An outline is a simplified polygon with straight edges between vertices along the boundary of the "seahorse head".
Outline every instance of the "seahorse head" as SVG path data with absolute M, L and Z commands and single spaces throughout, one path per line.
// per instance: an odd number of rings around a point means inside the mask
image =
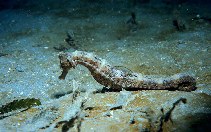
M 69 55 L 66 53 L 62 53 L 59 55 L 60 63 L 60 68 L 63 70 L 61 76 L 60 74 L 59 79 L 65 79 L 66 76 L 68 72 L 71 68 L 75 68 L 76 64 L 75 65 L 74 61 L 68 60 Z

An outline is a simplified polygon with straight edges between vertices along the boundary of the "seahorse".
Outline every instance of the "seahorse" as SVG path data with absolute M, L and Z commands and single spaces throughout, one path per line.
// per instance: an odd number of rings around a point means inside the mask
M 188 92 L 196 90 L 196 79 L 193 77 L 189 75 L 185 74 L 177 74 L 170 76 L 162 76 L 148 75 L 144 75 L 140 73 L 131 72 L 127 72 L 123 70 L 117 68 L 111 65 L 104 59 L 102 59 L 91 53 L 83 51 L 74 51 L 76 52 L 68 53 L 61 53 L 59 56 L 60 62 L 60 66 L 62 70 L 62 74 L 59 77 L 59 79 L 65 79 L 66 76 L 68 72 L 71 68 L 75 68 L 78 64 L 85 66 L 90 72 L 94 79 L 99 83 L 105 86 L 105 87 L 121 91 L 122 89 L 129 90 L 163 90 L 176 91 L 174 90 L 182 91 L 186 91 Z

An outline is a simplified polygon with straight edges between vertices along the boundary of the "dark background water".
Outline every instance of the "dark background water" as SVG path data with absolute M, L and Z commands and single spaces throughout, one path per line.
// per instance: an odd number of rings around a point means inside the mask
M 165 4 L 174 5 L 186 3 L 187 4 L 197 4 L 201 5 L 206 4 L 210 4 L 211 2 L 210 0 L 77 0 L 73 1 L 69 0 L 44 0 L 46 1 L 40 0 L 35 0 L 37 1 L 31 0 L 0 0 L 0 10 L 9 9 L 14 9 L 29 8 L 36 5 L 37 9 L 42 8 L 51 8 L 55 7 L 55 5 L 60 6 L 69 5 L 72 3 L 79 3 L 98 4 L 106 5 L 121 6 L 138 6 L 142 4 L 150 4 L 148 3 L 155 4 Z

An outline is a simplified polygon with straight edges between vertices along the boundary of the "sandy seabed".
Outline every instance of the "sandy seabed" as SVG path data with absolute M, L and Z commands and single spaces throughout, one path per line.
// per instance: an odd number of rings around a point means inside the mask
M 77 2 L 72 4 L 57 5 L 52 4 L 42 8 L 34 7 L 20 9 L 2 10 L 0 12 L 0 105 L 3 106 L 14 100 L 19 100 L 29 98 L 34 98 L 39 99 L 42 105 L 28 108 L 23 108 L 7 113 L 1 114 L 0 125 L 0 130 L 5 131 L 82 131 L 178 131 L 206 130 L 209 127 L 207 122 L 211 121 L 211 51 L 211 26 L 210 22 L 204 19 L 194 19 L 192 18 L 209 16 L 211 12 L 209 8 L 204 8 L 198 5 L 191 5 L 185 4 L 179 7 L 174 7 L 170 5 L 160 4 L 148 4 L 132 7 L 118 6 L 114 4 L 101 6 L 100 4 L 93 5 L 85 4 L 80 5 Z M 168 76 L 179 73 L 186 73 L 194 76 L 197 81 L 197 90 L 192 92 L 170 91 L 129 91 L 98 93 L 103 87 L 94 80 L 89 72 L 85 67 L 81 66 L 71 70 L 64 81 L 57 79 L 61 73 L 58 56 L 59 52 L 73 52 L 76 50 L 91 52 L 104 59 L 114 66 L 118 66 L 147 75 L 161 75 Z M 175 18 L 184 21 L 186 29 L 183 31 L 178 31 L 172 23 Z M 131 18 L 131 12 L 135 12 L 137 25 L 131 25 L 126 22 Z M 68 33 L 74 40 L 70 43 L 66 43 Z M 185 103 L 180 99 L 186 99 Z M 168 112 L 171 112 L 168 118 Z

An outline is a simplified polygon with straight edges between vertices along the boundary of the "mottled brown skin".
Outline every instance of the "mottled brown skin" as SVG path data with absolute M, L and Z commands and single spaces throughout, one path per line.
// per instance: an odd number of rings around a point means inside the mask
M 70 68 L 72 68 L 71 65 L 71 64 L 65 55 L 59 55 L 60 63 L 60 68 L 63 70 L 61 76 L 60 74 L 59 79 L 65 79 L 66 76 Z
M 78 64 L 82 65 L 88 68 L 91 73 L 91 74 L 97 82 L 107 87 L 118 90 L 124 89 L 129 90 L 168 90 L 172 91 L 176 90 L 183 91 L 189 91 L 187 92 L 194 91 L 196 88 L 196 81 L 193 77 L 188 75 L 184 75 L 177 79 L 168 80 L 164 80 L 162 84 L 156 82 L 152 80 L 142 80 L 138 79 L 135 74 L 128 75 L 126 73 L 121 76 L 116 76 L 115 69 L 115 68 L 109 65 L 109 64 L 101 66 L 102 63 L 100 58 L 95 57 L 94 59 L 89 57 L 86 52 L 79 52 L 79 55 L 72 56 L 64 53 L 59 55 L 61 69 L 63 70 L 61 76 L 60 74 L 59 79 L 65 79 L 66 76 L 68 72 L 71 68 L 75 68 Z M 130 79 L 132 75 L 133 79 Z M 70 59 L 67 58 L 70 57 Z

